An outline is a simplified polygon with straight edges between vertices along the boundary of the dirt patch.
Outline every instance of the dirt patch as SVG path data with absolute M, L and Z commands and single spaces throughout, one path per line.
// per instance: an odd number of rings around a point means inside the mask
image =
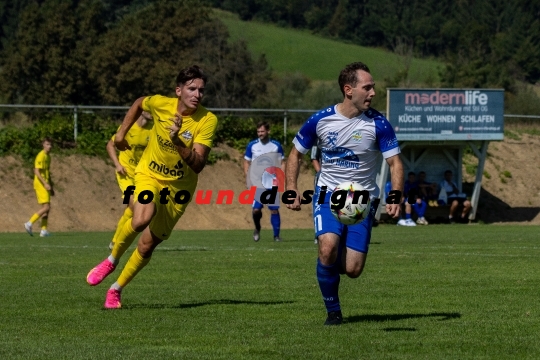
M 52 198 L 49 227 L 52 232 L 65 231 L 113 231 L 124 208 L 112 165 L 102 159 L 83 156 L 61 156 L 53 153 L 51 173 L 56 185 L 56 196 Z M 507 139 L 502 142 L 492 142 L 489 147 L 489 155 L 485 169 L 490 178 L 484 178 L 478 213 L 482 220 L 488 222 L 514 222 L 540 224 L 540 184 L 536 181 L 540 176 L 540 137 L 523 134 L 519 138 Z M 184 216 L 177 225 L 176 229 L 252 229 L 250 205 L 240 205 L 237 196 L 246 189 L 242 168 L 242 153 L 221 145 L 217 150 L 228 154 L 231 160 L 219 162 L 211 166 L 207 166 L 200 175 L 198 189 L 213 191 L 211 205 L 190 204 Z M 24 230 L 22 225 L 38 208 L 35 198 L 30 172 L 17 157 L 0 157 L 0 217 L 3 231 L 20 232 Z M 282 228 L 312 228 L 311 206 L 305 206 L 301 212 L 290 211 L 282 207 Z M 236 197 L 231 205 L 216 205 L 218 189 L 232 189 Z M 313 189 L 313 171 L 303 167 L 299 180 L 300 189 Z M 269 211 L 264 211 L 262 226 L 267 229 L 271 228 Z M 464 181 L 474 182 L 474 176 L 468 175 L 464 167 Z

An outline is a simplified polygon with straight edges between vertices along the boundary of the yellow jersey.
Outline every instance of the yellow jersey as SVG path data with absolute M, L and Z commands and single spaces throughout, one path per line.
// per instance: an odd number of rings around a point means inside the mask
M 174 124 L 171 119 L 177 113 L 179 98 L 171 98 L 159 95 L 144 98 L 142 105 L 143 110 L 151 113 L 154 120 L 154 126 L 152 130 L 152 139 L 145 150 L 136 169 L 136 173 L 145 173 L 159 180 L 174 181 L 180 181 L 190 187 L 196 186 L 198 176 L 184 161 L 180 156 L 175 145 L 170 141 L 168 128 Z M 182 116 L 182 126 L 179 132 L 179 136 L 188 149 L 193 149 L 194 142 L 210 147 L 212 146 L 212 141 L 217 125 L 217 117 L 205 108 L 199 105 L 196 111 L 191 116 Z
M 39 169 L 41 175 L 46 182 L 50 184 L 50 155 L 43 150 L 38 153 L 38 155 L 36 156 L 34 168 Z M 41 188 L 45 188 L 36 174 L 34 177 L 34 189 Z
M 118 158 L 119 162 L 126 170 L 128 176 L 132 178 L 134 177 L 135 171 L 144 151 L 148 144 L 152 133 L 153 122 L 149 121 L 144 127 L 141 127 L 136 123 L 132 126 L 127 134 L 126 133 L 125 139 L 131 147 L 131 150 L 120 151 Z M 115 135 L 111 139 L 114 143 Z M 120 126 L 117 131 L 120 129 Z

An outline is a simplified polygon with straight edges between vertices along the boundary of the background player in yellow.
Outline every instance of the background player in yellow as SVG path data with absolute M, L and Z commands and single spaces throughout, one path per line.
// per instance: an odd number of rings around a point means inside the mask
M 138 234 L 142 232 L 138 245 L 128 261 L 118 279 L 108 290 L 104 306 L 109 309 L 121 308 L 121 291 L 149 261 L 154 249 L 163 241 L 167 239 L 192 198 L 197 184 L 198 175 L 205 166 L 212 144 L 212 140 L 217 124 L 217 118 L 200 104 L 204 91 L 207 77 L 201 69 L 195 65 L 181 70 L 176 80 L 176 98 L 170 98 L 159 95 L 138 98 L 128 112 L 120 129 L 116 135 L 115 144 L 119 150 L 130 149 L 125 136 L 143 110 L 150 112 L 154 120 L 151 140 L 136 168 L 135 181 L 135 189 L 129 189 L 123 196 L 131 196 L 130 191 L 134 191 L 134 214 L 131 221 L 127 221 L 117 236 L 111 255 L 89 272 L 87 282 L 93 286 L 97 285 L 115 269 L 120 258 Z
M 135 169 L 143 153 L 149 142 L 153 125 L 151 114 L 143 111 L 141 115 L 126 135 L 126 140 L 131 148 L 121 152 L 118 157 L 114 144 L 115 136 L 108 142 L 106 148 L 109 155 L 115 166 L 116 172 L 116 177 L 120 188 L 123 194 L 128 186 L 134 186 Z M 118 223 L 116 231 L 110 244 L 108 249 L 112 250 L 115 239 L 125 222 L 131 219 L 133 215 L 133 199 L 130 197 L 130 201 Z M 120 126 L 117 131 L 122 127 Z
M 51 159 L 49 154 L 52 148 L 52 140 L 49 138 L 44 138 L 42 142 L 43 150 L 39 152 L 35 159 L 34 172 L 34 187 L 38 203 L 43 206 L 34 214 L 33 214 L 29 221 L 24 224 L 26 231 L 33 237 L 32 226 L 41 216 L 41 228 L 40 237 L 45 237 L 50 235 L 47 229 L 48 217 L 50 209 L 50 196 L 55 194 L 53 188 L 50 175 L 50 163 Z

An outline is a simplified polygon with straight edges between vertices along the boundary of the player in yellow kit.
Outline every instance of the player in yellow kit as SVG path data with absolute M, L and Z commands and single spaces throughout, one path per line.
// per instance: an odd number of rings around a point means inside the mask
M 34 187 L 38 203 L 43 206 L 34 214 L 33 214 L 29 221 L 24 224 L 25 230 L 33 237 L 32 226 L 40 217 L 41 219 L 41 228 L 40 237 L 51 236 L 47 229 L 48 217 L 50 209 L 50 196 L 55 194 L 54 193 L 50 176 L 50 163 L 51 159 L 49 154 L 52 148 L 52 140 L 49 138 L 44 138 L 42 142 L 43 150 L 39 152 L 35 159 L 34 172 Z
M 104 306 L 108 309 L 121 308 L 121 291 L 150 260 L 153 250 L 164 240 L 168 239 L 175 225 L 182 215 L 193 197 L 199 174 L 205 166 L 212 144 L 212 140 L 217 124 L 217 118 L 200 104 L 206 84 L 206 76 L 198 66 L 191 66 L 180 71 L 177 78 L 176 97 L 170 98 L 158 95 L 138 98 L 128 112 L 120 129 L 116 135 L 115 144 L 119 150 L 129 149 L 125 135 L 143 110 L 151 113 L 154 123 L 151 139 L 136 169 L 135 180 L 135 189 L 128 189 L 124 195 L 129 196 L 133 190 L 134 206 L 134 214 L 131 221 L 127 221 L 117 236 L 111 255 L 89 272 L 87 282 L 93 286 L 98 285 L 108 275 L 114 271 L 120 258 L 138 234 L 142 232 L 138 245 L 128 261 L 118 279 L 108 290 Z
M 120 188 L 123 194 L 129 186 L 134 186 L 135 169 L 143 153 L 149 142 L 153 125 L 151 114 L 143 111 L 141 115 L 136 122 L 131 128 L 127 134 L 126 139 L 131 148 L 121 152 L 118 157 L 114 144 L 115 136 L 108 142 L 106 148 L 109 155 L 115 166 L 116 172 L 116 177 Z M 128 205 L 118 223 L 116 231 L 110 244 L 108 249 L 112 250 L 115 239 L 125 222 L 131 219 L 133 215 L 133 202 L 131 197 Z M 117 131 L 121 128 L 120 126 Z

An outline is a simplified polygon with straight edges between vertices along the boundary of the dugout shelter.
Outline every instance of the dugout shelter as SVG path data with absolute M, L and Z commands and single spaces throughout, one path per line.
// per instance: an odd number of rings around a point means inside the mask
M 476 216 L 488 146 L 490 141 L 499 141 L 504 139 L 504 89 L 404 89 L 392 88 L 387 90 L 387 118 L 394 129 L 402 152 L 401 156 L 406 180 L 408 172 L 426 171 L 428 182 L 440 184 L 446 170 L 452 170 L 457 187 L 462 193 L 462 160 L 465 149 L 469 147 L 478 159 L 478 165 L 472 194 L 467 194 L 470 198 L 472 208 L 469 214 L 469 220 L 474 220 Z M 377 179 L 378 186 L 381 190 L 381 205 L 376 214 L 377 221 L 385 211 L 385 183 L 390 180 L 388 163 L 381 158 L 381 164 Z

